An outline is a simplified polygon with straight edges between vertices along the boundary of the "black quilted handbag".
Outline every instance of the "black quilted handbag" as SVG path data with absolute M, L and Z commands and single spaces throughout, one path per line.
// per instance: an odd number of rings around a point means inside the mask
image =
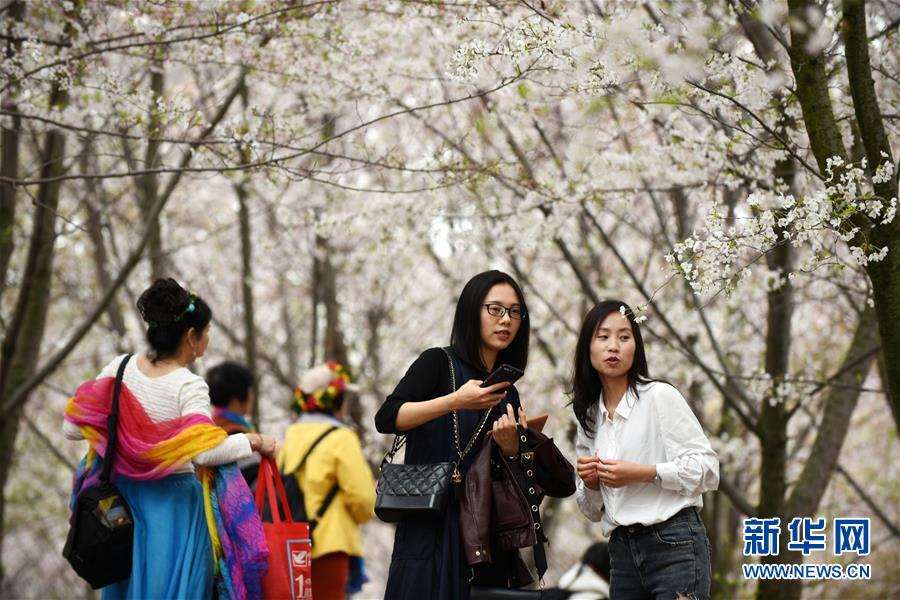
M 417 464 L 392 464 L 394 456 L 405 443 L 405 436 L 397 435 L 390 450 L 383 459 L 377 483 L 375 513 L 382 521 L 395 523 L 408 518 L 431 518 L 443 514 L 449 497 L 451 481 L 458 484 L 463 480 L 457 468 L 462 460 L 471 449 L 484 427 L 490 413 L 490 409 L 486 409 L 478 427 L 464 450 L 460 450 L 458 413 L 453 412 L 454 438 L 457 460 L 452 462 Z M 451 382 L 451 392 L 456 390 L 455 372 L 449 350 L 444 348 L 450 366 Z
M 383 463 L 377 485 L 377 495 L 375 513 L 383 522 L 398 522 L 406 517 L 432 517 L 442 514 L 446 506 L 450 488 L 451 476 L 455 469 L 454 462 L 424 464 L 397 464 Z

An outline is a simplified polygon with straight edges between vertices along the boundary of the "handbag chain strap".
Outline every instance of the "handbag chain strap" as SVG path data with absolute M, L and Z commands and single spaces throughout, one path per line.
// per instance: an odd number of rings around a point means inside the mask
M 452 481 L 457 484 L 462 482 L 462 476 L 459 470 L 460 465 L 473 446 L 480 435 L 488 419 L 491 409 L 486 408 L 480 423 L 464 450 L 460 451 L 460 433 L 458 413 L 455 409 L 453 413 L 454 437 L 455 446 L 458 458 L 454 466 L 454 471 L 452 475 Z M 443 349 L 448 358 L 451 378 L 451 388 L 455 392 L 457 388 L 456 384 L 455 371 L 450 353 L 445 347 Z
M 480 423 L 464 450 L 460 450 L 460 435 L 458 414 L 456 410 L 453 411 L 454 439 L 456 453 L 458 458 L 454 465 L 454 471 L 452 475 L 452 481 L 455 483 L 462 483 L 462 477 L 459 471 L 459 467 L 464 458 L 471 450 L 483 430 L 491 411 L 488 407 L 485 411 Z M 392 446 L 383 459 L 382 464 L 386 462 L 392 462 L 395 455 L 405 444 L 407 436 L 399 434 L 395 436 Z M 446 348 L 442 348 L 446 355 L 447 355 L 451 379 L 451 393 L 457 391 L 456 382 L 455 371 L 450 353 Z

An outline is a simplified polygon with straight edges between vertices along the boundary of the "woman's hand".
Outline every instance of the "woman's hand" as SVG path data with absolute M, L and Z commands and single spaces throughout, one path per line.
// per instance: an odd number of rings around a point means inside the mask
M 484 388 L 479 387 L 482 381 L 476 380 L 469 380 L 456 391 L 430 400 L 412 401 L 403 402 L 398 410 L 395 425 L 397 431 L 406 432 L 456 410 L 462 409 L 479 410 L 496 406 L 506 395 L 504 388 L 509 386 L 509 382 L 503 382 Z
M 500 448 L 504 456 L 510 456 L 518 454 L 519 443 L 517 429 L 517 424 L 512 405 L 508 403 L 506 413 L 493 423 L 492 433 L 496 442 Z M 527 422 L 525 416 L 524 409 L 519 407 L 519 423 L 523 428 L 527 428 Z
M 600 466 L 600 459 L 594 455 L 589 456 L 581 456 L 577 457 L 577 473 L 587 488 L 597 491 L 600 489 L 600 480 L 598 467 Z
M 621 460 L 611 459 L 598 459 L 597 467 L 597 471 L 600 483 L 609 487 L 616 488 L 623 487 L 635 483 L 644 483 L 652 481 L 656 473 L 656 469 L 655 465 L 648 465 Z
M 274 457 L 277 453 L 277 440 L 272 436 L 256 433 L 248 433 L 247 436 L 251 446 L 251 450 L 258 452 L 264 456 Z
M 473 409 L 477 410 L 494 407 L 506 396 L 506 392 L 502 390 L 511 384 L 508 382 L 501 382 L 484 388 L 480 387 L 482 381 L 478 380 L 469 380 L 452 394 L 452 410 L 463 409 Z

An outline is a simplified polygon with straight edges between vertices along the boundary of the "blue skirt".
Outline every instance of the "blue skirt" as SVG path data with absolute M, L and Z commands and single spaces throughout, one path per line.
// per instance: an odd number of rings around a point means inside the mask
M 135 523 L 132 572 L 130 578 L 102 588 L 102 600 L 132 599 L 208 599 L 212 597 L 214 575 L 211 544 L 203 507 L 202 486 L 193 474 L 175 474 L 159 480 L 143 481 L 119 477 L 113 481 L 129 503 Z

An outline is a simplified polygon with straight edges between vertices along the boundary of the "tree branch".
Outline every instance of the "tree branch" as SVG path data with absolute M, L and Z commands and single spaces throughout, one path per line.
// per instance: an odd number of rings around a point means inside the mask
M 22 404 L 26 401 L 29 393 L 48 375 L 55 370 L 76 347 L 106 309 L 108 304 L 137 265 L 149 241 L 152 230 L 149 223 L 158 218 L 182 176 L 183 172 L 178 172 L 170 179 L 166 188 L 148 214 L 148 221 L 138 243 L 129 256 L 118 275 L 84 319 L 73 330 L 67 342 L 42 365 L 33 375 L 10 394 L 0 406 L 0 424 L 4 421 Z M 219 110 L 199 138 L 198 142 L 211 133 L 224 117 L 243 85 L 242 77 L 224 102 L 220 105 Z M 189 152 L 182 160 L 182 165 L 186 167 L 192 156 Z
M 710 368 L 705 364 L 671 323 L 662 310 L 657 309 L 656 312 L 668 331 L 678 342 L 683 349 L 700 368 L 721 394 L 726 401 L 733 409 L 746 427 L 755 434 L 759 435 L 757 424 L 744 410 L 741 405 L 718 379 Z M 640 293 L 650 303 L 654 302 L 652 296 L 646 289 L 643 284 L 638 278 L 628 263 L 609 238 L 606 232 L 590 211 L 585 208 L 585 212 L 607 246 L 614 254 Z M 741 397 L 742 402 L 749 407 L 751 402 L 745 397 Z
M 808 50 L 811 35 L 816 29 L 809 19 L 809 14 L 820 10 L 812 0 L 788 0 L 791 35 L 791 44 L 789 48 L 792 69 L 796 82 L 796 94 L 800 103 L 812 150 L 816 158 L 820 173 L 826 173 L 828 159 L 837 156 L 846 160 L 847 154 L 835 118 L 829 92 L 829 82 L 826 70 L 826 59 L 821 49 L 812 56 Z
M 784 514 L 789 517 L 800 516 L 811 516 L 815 513 L 834 470 L 849 429 L 847 425 L 857 405 L 860 394 L 859 390 L 846 387 L 832 387 L 825 400 L 823 417 L 817 429 L 817 434 L 810 453 L 811 459 L 806 462 L 785 505 Z M 847 370 L 841 369 L 840 382 L 850 383 L 864 379 L 875 360 L 875 354 L 871 352 L 871 348 L 878 345 L 878 333 L 875 310 L 867 307 L 860 320 L 843 362 L 856 364 L 855 368 Z
M 893 164 L 893 157 L 881 114 L 871 68 L 866 31 L 865 3 L 861 0 L 844 0 L 842 31 L 844 41 L 848 79 L 856 117 L 868 161 L 868 167 L 870 174 L 874 173 L 878 166 L 886 160 Z M 886 181 L 874 186 L 877 194 L 883 198 L 888 199 L 896 195 L 896 184 Z
M 836 471 L 841 474 L 863 501 L 882 522 L 895 537 L 900 537 L 900 527 L 889 518 L 880 507 L 878 503 L 867 494 L 859 484 L 841 465 L 836 465 Z

